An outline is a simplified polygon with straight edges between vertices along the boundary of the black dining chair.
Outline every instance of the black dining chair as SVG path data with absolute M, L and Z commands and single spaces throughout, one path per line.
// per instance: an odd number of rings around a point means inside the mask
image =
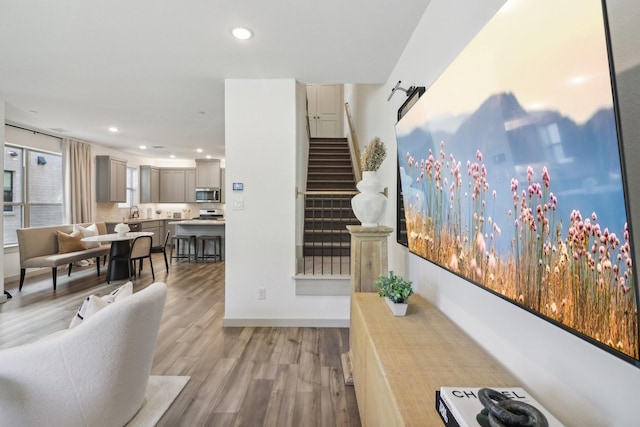
M 152 246 L 151 249 L 151 253 L 163 253 L 166 267 L 166 268 L 167 273 L 169 269 L 169 264 L 167 256 L 167 247 L 170 237 L 170 231 L 167 231 L 167 233 L 163 244 L 159 246 Z
M 134 239 L 132 243 L 128 254 L 117 255 L 110 258 L 110 264 L 114 262 L 127 262 L 129 274 L 129 279 L 132 280 L 136 272 L 136 261 L 140 261 L 139 273 L 142 271 L 142 262 L 144 258 L 148 258 L 152 274 L 153 281 L 155 278 L 155 274 L 151 257 L 152 237 L 150 236 L 139 236 Z

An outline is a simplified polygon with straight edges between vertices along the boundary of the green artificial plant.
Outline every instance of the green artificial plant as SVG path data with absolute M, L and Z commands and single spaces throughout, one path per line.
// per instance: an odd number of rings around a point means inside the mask
M 412 282 L 404 279 L 403 277 L 395 275 L 391 270 L 388 277 L 380 276 L 379 279 L 373 284 L 380 289 L 378 293 L 379 296 L 388 298 L 395 303 L 407 303 L 409 296 L 413 293 Z

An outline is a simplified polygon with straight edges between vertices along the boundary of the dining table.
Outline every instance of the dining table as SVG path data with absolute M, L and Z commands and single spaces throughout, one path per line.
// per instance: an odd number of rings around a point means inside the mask
M 130 249 L 131 241 L 140 236 L 153 236 L 154 233 L 150 231 L 140 231 L 142 232 L 111 233 L 85 237 L 81 239 L 84 242 L 97 242 L 102 243 L 109 242 L 111 243 L 110 252 L 110 258 L 119 255 L 128 254 Z M 114 268 L 111 268 L 111 262 L 109 262 L 107 270 L 107 282 L 129 278 L 129 270 L 124 266 L 118 267 L 119 262 L 115 264 Z

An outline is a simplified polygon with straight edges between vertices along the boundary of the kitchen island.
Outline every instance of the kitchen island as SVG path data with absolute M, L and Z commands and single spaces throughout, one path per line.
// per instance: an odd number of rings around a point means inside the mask
M 168 223 L 168 225 L 175 225 L 176 234 L 200 236 L 221 236 L 221 259 L 224 260 L 225 254 L 225 220 L 183 220 L 181 221 L 173 221 Z M 206 247 L 208 253 L 212 253 L 213 249 L 212 245 Z M 207 246 L 211 244 L 211 242 L 207 242 Z

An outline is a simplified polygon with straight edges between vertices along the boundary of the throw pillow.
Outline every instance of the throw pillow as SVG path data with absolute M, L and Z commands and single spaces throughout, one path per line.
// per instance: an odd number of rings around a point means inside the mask
M 90 295 L 89 297 L 85 299 L 83 303 L 78 310 L 76 314 L 73 318 L 69 326 L 70 329 L 80 325 L 83 321 L 87 319 L 108 305 L 108 302 L 104 300 L 100 297 L 94 295 Z
M 95 223 L 94 223 L 87 227 L 83 227 L 78 225 L 74 225 L 74 231 L 79 231 L 82 235 L 83 238 L 87 237 L 98 236 L 99 234 L 97 227 Z M 87 248 L 97 248 L 101 247 L 101 242 L 84 242 Z
M 70 323 L 69 328 L 74 328 L 93 315 L 108 305 L 133 294 L 133 285 L 131 280 L 105 296 L 100 297 L 92 295 L 85 299 Z
M 117 288 L 109 294 L 103 297 L 102 298 L 109 303 L 113 303 L 126 297 L 132 295 L 133 291 L 133 283 L 130 281 Z
M 75 231 L 69 234 L 57 230 L 58 248 L 58 252 L 62 254 L 62 253 L 66 253 L 84 250 L 88 249 L 84 242 L 81 241 L 82 235 L 79 231 Z

